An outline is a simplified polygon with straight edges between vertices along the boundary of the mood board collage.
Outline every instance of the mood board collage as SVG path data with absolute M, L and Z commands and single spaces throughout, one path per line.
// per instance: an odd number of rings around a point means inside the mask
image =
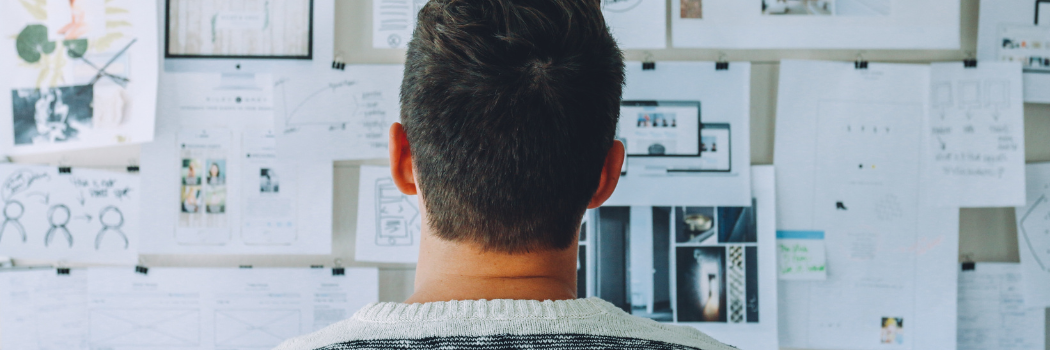
M 137 145 L 140 155 L 125 170 L 0 162 L 0 201 L 0 349 L 265 349 L 347 318 L 364 305 L 381 300 L 380 266 L 417 263 L 423 222 L 418 198 L 400 193 L 387 166 L 361 164 L 356 185 L 334 175 L 336 160 L 382 164 L 388 154 L 388 128 L 399 119 L 403 64 L 347 64 L 354 52 L 335 49 L 340 9 L 371 12 L 365 49 L 403 53 L 425 0 L 14 0 L 0 3 L 0 91 L 0 130 L 0 152 L 11 159 Z M 1024 103 L 1050 103 L 1050 0 L 980 0 L 978 48 L 973 60 L 917 64 L 788 60 L 779 62 L 773 165 L 751 165 L 751 62 L 628 61 L 616 138 L 627 147 L 618 187 L 604 206 L 585 213 L 579 236 L 577 296 L 600 298 L 636 316 L 693 327 L 739 349 L 1046 349 L 1045 309 L 1050 305 L 1050 164 L 1025 164 Z M 957 0 L 599 0 L 607 24 L 622 50 L 706 49 L 725 50 L 959 50 L 961 6 Z M 1015 207 L 1020 263 L 963 263 L 959 259 L 959 208 Z M 188 257 L 183 266 L 147 266 L 141 256 L 334 256 L 333 224 L 342 217 L 354 217 L 353 262 L 310 266 L 202 266 Z M 356 187 L 356 213 L 336 212 L 338 184 Z

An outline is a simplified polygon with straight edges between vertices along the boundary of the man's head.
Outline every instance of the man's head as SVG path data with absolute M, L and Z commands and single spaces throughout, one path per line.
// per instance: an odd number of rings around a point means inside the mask
M 614 138 L 624 77 L 622 56 L 604 21 L 598 0 L 431 0 L 420 12 L 413 39 L 409 44 L 401 97 L 403 135 L 399 125 L 392 127 L 391 151 L 396 183 L 402 170 L 400 187 L 411 192 L 416 184 L 425 203 L 428 229 L 436 236 L 449 241 L 474 243 L 486 250 L 514 253 L 570 247 L 585 209 L 603 202 L 611 193 L 620 170 L 622 147 Z

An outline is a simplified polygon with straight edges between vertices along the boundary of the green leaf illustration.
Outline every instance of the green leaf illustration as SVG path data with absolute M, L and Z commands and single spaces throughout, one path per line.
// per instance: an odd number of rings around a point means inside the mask
M 55 50 L 56 46 L 55 42 L 48 41 L 47 27 L 39 24 L 25 26 L 16 39 L 16 49 L 20 57 L 25 61 L 29 63 L 34 63 L 40 60 L 42 54 L 49 54 Z
M 76 39 L 74 40 L 65 40 L 63 43 L 67 50 L 67 54 L 72 58 L 80 58 L 85 54 L 88 49 L 88 39 Z

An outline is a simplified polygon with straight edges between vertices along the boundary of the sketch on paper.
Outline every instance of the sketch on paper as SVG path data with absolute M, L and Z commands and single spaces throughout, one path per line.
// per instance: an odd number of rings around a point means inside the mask
M 1036 263 L 1043 271 L 1050 272 L 1050 201 L 1044 193 L 1033 203 L 1019 220 L 1020 224 L 1018 227 L 1022 237 L 1021 241 L 1022 249 L 1028 250 Z
M 123 216 L 129 210 L 137 210 L 138 194 L 137 176 L 127 174 L 81 169 L 71 169 L 67 172 L 60 172 L 58 167 L 9 165 L 0 166 L 0 176 L 7 175 L 0 193 L 4 202 L 3 214 L 4 220 L 0 227 L 0 253 L 23 258 L 66 259 L 70 261 L 101 262 L 135 261 L 135 233 L 124 231 L 125 221 L 134 220 Z
M 255 0 L 232 2 L 206 2 L 183 0 L 170 0 L 168 4 L 167 55 L 171 57 L 199 57 L 234 56 L 311 58 L 311 48 L 312 0 Z
M 889 16 L 891 12 L 891 0 L 762 0 L 762 14 L 767 15 L 798 15 L 821 16 Z
M 391 178 L 382 178 L 377 180 L 375 185 L 377 221 L 376 226 L 376 244 L 382 246 L 413 246 L 414 237 L 418 237 L 420 229 L 420 219 L 419 211 L 415 204 L 395 186 Z
M 427 0 L 373 0 L 373 48 L 405 48 L 412 35 L 415 26 L 418 12 L 426 5 Z
M 201 345 L 200 332 L 200 309 L 161 309 L 141 308 L 101 309 L 90 310 L 90 342 L 93 347 L 130 347 L 134 346 L 145 347 L 192 347 Z
M 296 309 L 276 310 L 254 309 L 234 310 L 220 309 L 215 311 L 215 328 L 216 346 L 227 347 L 269 347 L 301 334 L 300 310 Z
M 644 0 L 603 0 L 601 4 L 602 4 L 602 11 L 618 12 L 619 13 L 628 12 L 641 4 Z
M 157 89 L 137 87 L 156 86 L 156 63 L 149 63 L 157 54 L 151 50 L 154 2 L 92 0 L 52 1 L 22 1 L 5 6 L 12 20 L 11 31 L 0 37 L 10 38 L 6 46 L 14 50 L 0 50 L 17 64 L 7 73 L 11 88 L 9 112 L 0 115 L 9 116 L 13 134 L 3 135 L 18 153 L 57 151 L 80 147 L 92 147 L 153 140 L 153 112 Z

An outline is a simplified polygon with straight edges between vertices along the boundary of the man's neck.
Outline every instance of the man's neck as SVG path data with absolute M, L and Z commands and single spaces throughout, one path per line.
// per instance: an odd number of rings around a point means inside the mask
M 515 254 L 485 251 L 472 244 L 446 241 L 423 231 L 415 281 L 415 292 L 405 303 L 421 303 L 460 300 L 490 300 L 503 299 L 526 300 L 567 300 L 576 298 L 576 259 L 578 247 L 576 243 L 562 251 L 543 251 Z

